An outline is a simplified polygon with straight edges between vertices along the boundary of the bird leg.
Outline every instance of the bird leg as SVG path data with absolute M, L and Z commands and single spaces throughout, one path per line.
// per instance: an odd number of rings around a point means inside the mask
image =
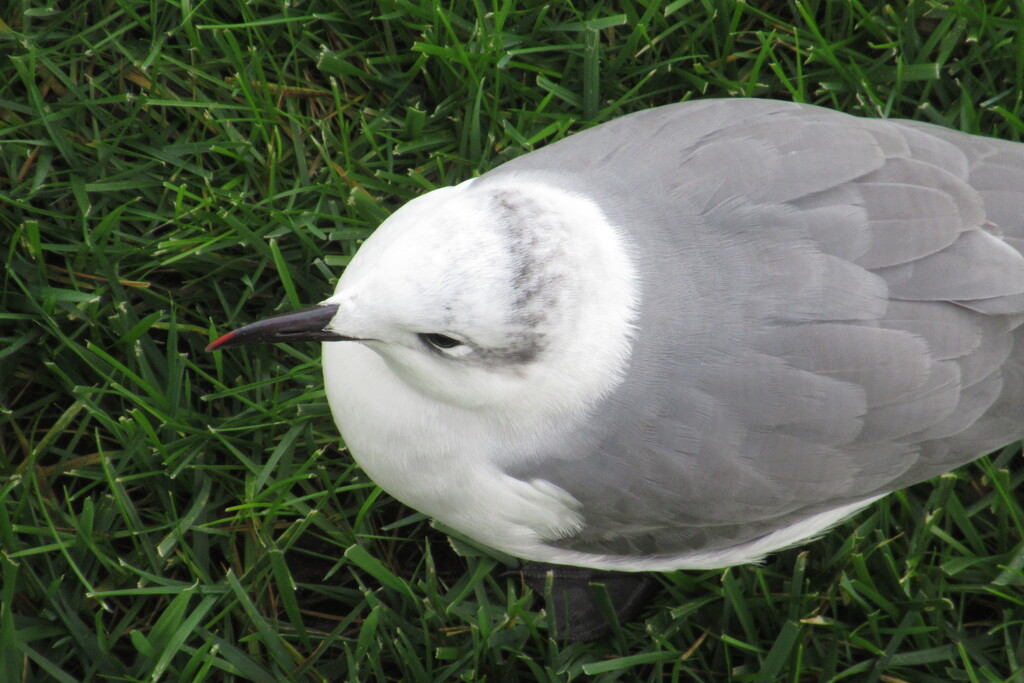
M 621 623 L 632 620 L 652 595 L 658 584 L 649 573 L 620 572 L 534 562 L 530 562 L 519 569 L 524 581 L 536 592 L 546 597 L 546 606 L 554 621 L 558 638 L 565 641 L 584 642 L 596 640 L 612 632 L 611 616 Z M 607 614 L 601 604 L 604 600 L 603 591 L 614 615 Z

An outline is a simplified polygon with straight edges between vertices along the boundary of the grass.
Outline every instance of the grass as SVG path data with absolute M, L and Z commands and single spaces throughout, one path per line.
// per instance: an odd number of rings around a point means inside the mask
M 663 589 L 640 620 L 593 644 L 556 644 L 541 603 L 497 557 L 442 534 L 372 485 L 345 454 L 324 402 L 316 344 L 205 355 L 202 349 L 219 331 L 325 298 L 359 243 L 394 209 L 425 190 L 462 180 L 582 128 L 645 107 L 698 97 L 757 96 L 813 102 L 858 115 L 911 117 L 1016 140 L 1024 139 L 1024 6 L 1008 0 L 734 2 L 730 0 L 512 3 L 327 0 L 276 2 L 85 0 L 60 4 L 13 0 L 0 9 L 0 245 L 0 680 L 191 680 L 1012 681 L 1024 677 L 1024 472 L 1016 445 L 937 480 L 888 497 L 808 547 L 773 555 L 763 566 L 663 574 Z

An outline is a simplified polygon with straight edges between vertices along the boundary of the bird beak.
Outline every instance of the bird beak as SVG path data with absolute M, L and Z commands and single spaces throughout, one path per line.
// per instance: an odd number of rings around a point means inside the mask
M 341 335 L 325 329 L 336 313 L 338 308 L 337 304 L 321 304 L 252 323 L 222 336 L 206 347 L 206 352 L 244 345 L 301 341 L 350 341 L 355 339 Z

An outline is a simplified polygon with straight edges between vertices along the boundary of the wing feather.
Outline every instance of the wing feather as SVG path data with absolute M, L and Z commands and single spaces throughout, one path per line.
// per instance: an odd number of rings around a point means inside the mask
M 628 237 L 644 276 L 644 295 L 631 367 L 624 383 L 592 414 L 587 430 L 523 456 L 512 475 L 552 482 L 578 500 L 584 524 L 575 535 L 551 541 L 554 546 L 603 554 L 686 558 L 717 548 L 737 548 L 819 513 L 875 497 L 946 470 L 1023 435 L 1024 381 L 1024 255 L 1024 145 L 988 140 L 919 123 L 862 120 L 810 106 L 740 100 L 677 105 L 620 119 L 503 166 L 497 173 L 531 173 L 593 197 Z

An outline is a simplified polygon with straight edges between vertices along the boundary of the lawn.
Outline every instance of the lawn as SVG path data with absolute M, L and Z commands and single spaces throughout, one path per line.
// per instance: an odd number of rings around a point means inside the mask
M 703 97 L 767 97 L 808 102 L 863 116 L 916 118 L 971 132 L 1024 141 L 1024 5 L 1010 0 L 777 1 L 466 2 L 386 1 L 12 0 L 0 6 L 0 548 L 0 680 L 193 680 L 1012 681 L 1024 676 L 1024 471 L 1018 443 L 949 475 L 887 497 L 815 543 L 771 556 L 763 566 L 671 573 L 641 619 L 592 644 L 556 642 L 542 602 L 515 573 L 516 562 L 447 536 L 376 488 L 352 462 L 330 419 L 314 343 L 206 354 L 203 347 L 224 330 L 326 298 L 362 239 L 403 202 L 432 188 L 460 181 L 586 127 L 650 106 Z

